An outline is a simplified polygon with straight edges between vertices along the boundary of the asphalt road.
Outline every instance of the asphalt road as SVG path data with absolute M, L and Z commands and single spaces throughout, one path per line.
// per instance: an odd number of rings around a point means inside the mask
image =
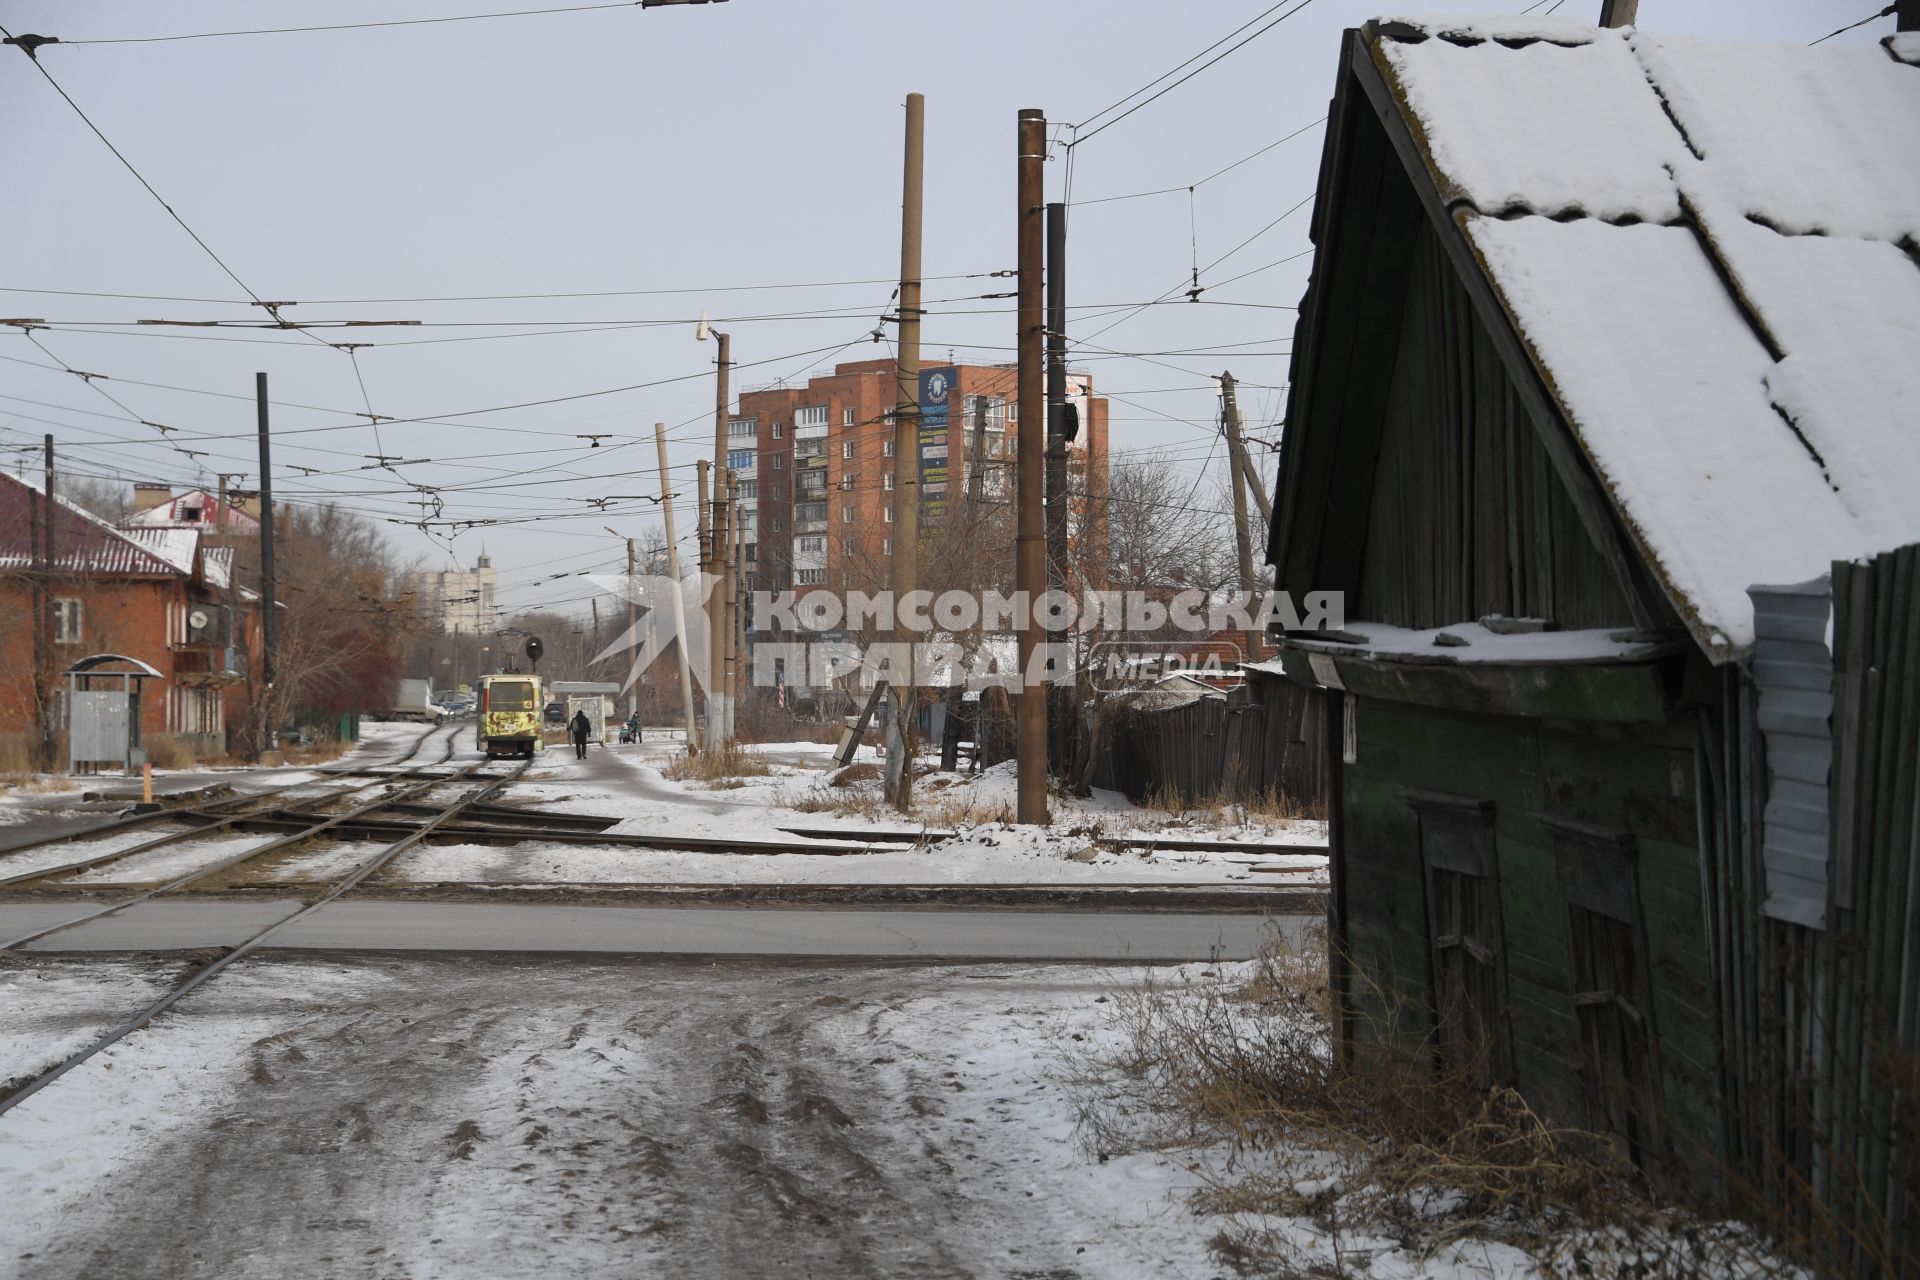
M 1309 922 L 1306 917 L 1267 918 L 1257 914 L 1098 913 L 1033 911 L 733 909 L 575 905 L 427 903 L 343 900 L 274 935 L 271 946 L 319 950 L 383 950 L 827 957 L 911 959 L 1158 962 L 1249 958 L 1276 929 L 1297 941 Z M 267 923 L 296 911 L 298 902 L 155 901 L 69 929 L 29 945 L 33 951 L 147 951 L 235 945 Z M 98 908 L 80 904 L 0 903 L 0 939 L 15 938 Z

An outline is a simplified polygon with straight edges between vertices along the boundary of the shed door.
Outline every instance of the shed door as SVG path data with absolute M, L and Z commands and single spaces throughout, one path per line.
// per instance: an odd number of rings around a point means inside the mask
M 1572 1002 L 1579 1029 L 1593 1128 L 1616 1136 L 1626 1157 L 1642 1168 L 1659 1148 L 1659 1079 L 1644 926 L 1638 889 L 1636 845 L 1632 834 L 1544 816 L 1540 821 L 1553 843 L 1558 881 L 1566 908 Z
M 1500 891 L 1491 802 L 1439 793 L 1409 790 L 1406 798 L 1419 817 L 1421 851 L 1426 892 L 1431 982 L 1437 1045 L 1444 1066 L 1484 1085 L 1509 1078 L 1511 1065 Z

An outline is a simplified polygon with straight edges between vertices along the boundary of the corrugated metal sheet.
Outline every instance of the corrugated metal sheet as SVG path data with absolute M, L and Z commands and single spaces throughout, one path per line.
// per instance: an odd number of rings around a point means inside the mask
M 1824 577 L 1799 585 L 1751 587 L 1757 637 L 1751 676 L 1758 693 L 1756 721 L 1761 733 L 1767 780 L 1761 844 L 1766 888 L 1763 910 L 1772 918 L 1816 928 L 1825 926 L 1828 885 L 1829 837 L 1829 775 L 1832 758 L 1833 662 L 1827 643 L 1831 611 L 1829 578 Z

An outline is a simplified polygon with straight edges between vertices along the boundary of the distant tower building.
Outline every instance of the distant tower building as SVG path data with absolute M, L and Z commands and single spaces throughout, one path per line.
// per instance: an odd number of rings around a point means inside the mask
M 443 633 L 485 634 L 494 630 L 497 620 L 495 597 L 495 571 L 488 556 L 483 551 L 472 570 L 447 570 L 428 575 L 428 593 L 439 616 Z

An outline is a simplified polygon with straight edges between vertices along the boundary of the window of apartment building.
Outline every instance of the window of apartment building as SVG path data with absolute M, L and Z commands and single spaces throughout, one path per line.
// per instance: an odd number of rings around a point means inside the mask
M 829 406 L 816 406 L 802 407 L 797 410 L 795 416 L 796 430 L 811 428 L 826 428 L 829 424 Z
M 895 488 L 894 477 L 894 472 L 883 473 L 883 491 L 891 491 Z
M 784 424 L 778 421 L 774 421 L 771 425 L 771 438 L 777 440 L 784 438 Z
M 882 550 L 884 555 L 891 555 L 893 551 L 893 539 L 890 537 L 883 539 Z
M 758 480 L 745 480 L 737 482 L 737 497 L 743 501 L 757 501 L 758 495 Z
M 79 644 L 83 642 L 83 624 L 82 601 L 72 598 L 60 598 L 55 600 L 55 642 L 61 644 Z
M 802 553 L 820 553 L 825 551 L 825 536 L 803 536 L 797 539 L 797 550 Z
M 727 456 L 727 465 L 730 470 L 749 470 L 755 468 L 756 454 L 751 450 L 735 450 L 729 452 Z
M 802 524 L 811 523 L 825 524 L 827 518 L 827 504 L 823 502 L 805 502 L 797 505 L 795 509 L 795 519 Z
M 855 448 L 854 443 L 851 439 L 843 441 L 842 446 L 841 455 L 843 459 L 853 459 L 855 456 Z
M 851 505 L 844 505 L 842 509 L 843 515 L 843 523 L 850 524 L 855 522 L 855 507 Z
M 757 436 L 758 425 L 757 418 L 749 417 L 729 419 L 729 436 L 733 438 L 752 438 Z
M 795 568 L 793 572 L 793 582 L 795 586 L 815 586 L 825 584 L 825 568 Z
M 892 506 L 888 506 L 883 509 L 884 522 L 888 523 L 892 523 L 894 519 L 894 514 Z
M 797 440 L 793 449 L 794 456 L 799 459 L 825 456 L 826 448 L 826 440 L 819 438 Z
M 883 440 L 882 457 L 890 457 L 894 456 L 894 440 L 887 439 Z
M 757 543 L 750 542 L 745 544 L 745 560 L 749 563 L 755 563 L 757 559 Z
M 853 473 L 844 473 L 841 478 L 840 488 L 844 491 L 852 491 L 855 487 L 855 477 Z
M 785 459 L 783 454 L 775 453 L 771 457 L 772 470 L 776 471 L 780 471 L 784 470 Z
M 856 541 L 853 537 L 842 537 L 841 542 L 841 555 L 850 557 L 855 555 Z
M 855 425 L 855 413 L 854 409 L 850 407 L 843 408 L 842 419 L 842 423 L 843 427 L 851 427 Z

